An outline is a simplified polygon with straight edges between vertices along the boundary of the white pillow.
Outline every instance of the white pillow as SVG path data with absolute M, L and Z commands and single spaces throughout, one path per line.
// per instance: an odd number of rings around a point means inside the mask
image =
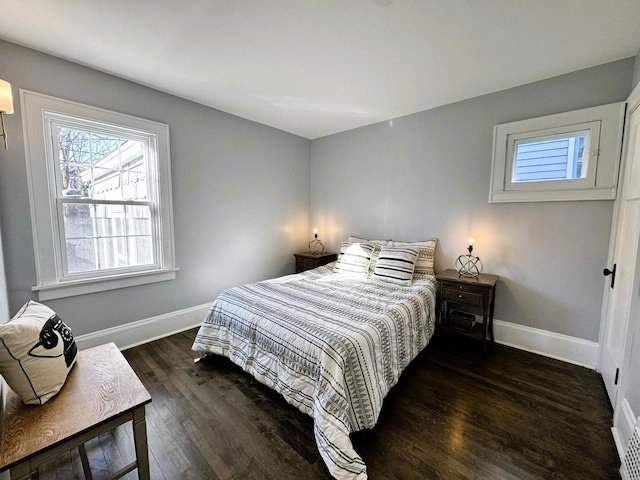
M 387 240 L 370 240 L 362 238 L 355 236 L 350 236 L 348 240 L 348 242 L 353 243 L 370 243 L 376 245 L 385 246 L 387 245 L 391 242 Z
M 391 242 L 387 240 L 369 240 L 362 238 L 354 236 L 350 236 L 347 242 L 354 243 L 369 243 L 374 245 L 374 250 L 371 257 L 371 260 L 367 274 L 370 277 L 373 273 L 381 247 L 388 245 Z
M 419 254 L 415 268 L 415 273 L 418 274 L 435 275 L 433 267 L 434 263 L 435 251 L 438 238 L 434 238 L 428 240 L 416 242 L 408 242 L 390 241 L 389 246 L 407 246 L 419 248 Z
M 388 246 L 382 247 L 373 273 L 373 277 L 378 280 L 382 280 L 404 286 L 410 286 L 419 252 L 419 248 L 403 246 L 397 247 Z
M 77 359 L 77 348 L 71 330 L 53 310 L 37 302 L 28 301 L 10 321 L 0 326 L 0 372 L 8 384 L 22 399 L 25 404 L 43 405 L 61 389 L 65 382 L 68 374 Z
M 376 248 L 376 245 L 364 242 L 343 242 L 338 257 L 337 262 L 334 267 L 333 272 L 338 273 L 366 277 L 369 272 L 369 267 L 373 253 Z

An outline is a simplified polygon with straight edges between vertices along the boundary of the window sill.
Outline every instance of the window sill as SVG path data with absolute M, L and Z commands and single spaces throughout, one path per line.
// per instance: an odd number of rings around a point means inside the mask
M 175 279 L 178 268 L 167 268 L 165 269 L 125 274 L 106 278 L 85 279 L 46 285 L 37 285 L 32 287 L 32 291 L 38 292 L 38 297 L 40 301 L 56 299 L 122 288 L 158 282 L 171 280 Z
M 516 191 L 508 191 L 490 192 L 489 203 L 505 203 L 555 201 L 602 200 L 615 200 L 616 196 L 616 187 L 610 187 L 608 188 L 599 188 L 567 190 L 554 190 L 528 191 L 524 190 Z

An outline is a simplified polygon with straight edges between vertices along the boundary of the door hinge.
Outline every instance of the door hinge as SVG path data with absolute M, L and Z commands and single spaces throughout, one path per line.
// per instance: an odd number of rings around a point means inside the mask
M 616 370 L 616 371 L 614 383 L 614 385 L 617 385 L 618 383 L 619 375 L 619 371 L 620 371 L 618 367 Z

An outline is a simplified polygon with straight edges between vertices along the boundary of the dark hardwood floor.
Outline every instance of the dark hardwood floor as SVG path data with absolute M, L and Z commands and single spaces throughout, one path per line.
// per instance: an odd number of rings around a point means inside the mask
M 600 376 L 593 371 L 497 344 L 490 359 L 482 359 L 478 346 L 461 338 L 443 337 L 435 340 L 410 366 L 387 398 L 375 429 L 352 434 L 354 446 L 366 462 L 370 479 L 619 479 L 619 463 L 610 430 L 612 412 Z M 287 404 L 278 394 L 263 386 L 227 360 L 216 356 L 194 365 L 195 355 L 190 349 L 195 329 L 123 352 L 154 399 L 146 409 L 152 479 L 297 479 L 330 479 L 314 443 L 311 419 Z M 95 480 L 103 478 L 133 459 L 133 439 L 129 424 L 86 444 Z M 84 479 L 77 451 L 49 463 L 41 473 L 41 479 Z M 138 478 L 134 471 L 123 478 L 131 480 Z

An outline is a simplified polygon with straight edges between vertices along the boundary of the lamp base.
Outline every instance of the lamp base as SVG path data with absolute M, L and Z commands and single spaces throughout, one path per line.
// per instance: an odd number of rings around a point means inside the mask
M 316 239 L 313 239 L 309 244 L 309 250 L 315 255 L 320 255 L 324 252 L 325 248 L 323 244 L 320 240 Z
M 479 258 L 479 257 L 474 256 L 469 253 L 469 254 L 459 256 L 456 261 L 456 269 L 460 276 L 468 277 L 473 278 L 479 276 L 483 269 L 483 265 Z
M 4 149 L 8 149 L 7 135 L 4 120 L 3 112 L 0 112 L 0 122 L 1 130 L 0 137 L 2 137 L 4 141 Z

